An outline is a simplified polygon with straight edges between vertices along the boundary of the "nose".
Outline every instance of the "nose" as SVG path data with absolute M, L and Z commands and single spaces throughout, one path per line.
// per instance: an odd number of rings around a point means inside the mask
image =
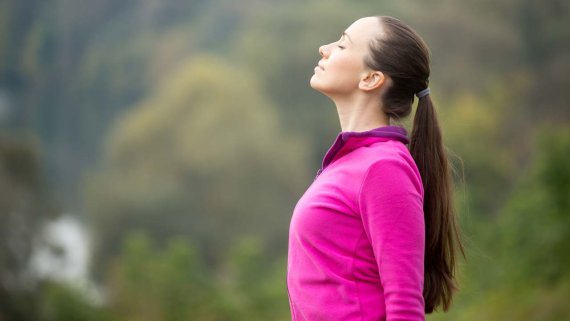
M 323 45 L 319 47 L 319 54 L 324 58 L 327 54 L 328 56 L 328 49 L 326 45 Z

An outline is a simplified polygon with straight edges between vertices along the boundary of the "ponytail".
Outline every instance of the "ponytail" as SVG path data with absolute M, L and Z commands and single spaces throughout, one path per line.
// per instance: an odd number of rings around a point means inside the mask
M 416 163 L 423 181 L 424 193 L 424 213 L 426 232 L 424 271 L 424 286 L 423 295 L 425 303 L 425 313 L 432 313 L 438 306 L 443 305 L 444 312 L 449 309 L 453 295 L 458 289 L 455 278 L 456 258 L 457 248 L 465 258 L 465 253 L 461 240 L 453 202 L 452 179 L 446 153 L 442 141 L 442 137 L 435 110 L 428 91 L 426 95 L 420 96 L 413 123 L 413 127 L 410 144 L 410 152 Z
M 410 152 L 420 172 L 424 189 L 425 249 L 423 294 L 426 313 L 431 313 L 441 305 L 446 312 L 450 307 L 453 295 L 458 289 L 455 276 L 457 249 L 465 258 L 465 252 L 461 243 L 459 228 L 454 211 L 452 182 L 449 164 L 442 141 L 442 137 L 435 110 L 429 94 L 430 60 L 430 52 L 427 45 L 416 31 L 400 20 L 389 16 L 379 16 L 378 20 L 384 32 L 370 42 L 369 53 L 364 60 L 366 67 L 384 72 L 390 77 L 392 83 L 381 97 L 381 103 L 384 113 L 396 119 L 404 118 L 411 113 L 415 93 L 419 100 L 413 123 L 413 128 L 410 143 Z

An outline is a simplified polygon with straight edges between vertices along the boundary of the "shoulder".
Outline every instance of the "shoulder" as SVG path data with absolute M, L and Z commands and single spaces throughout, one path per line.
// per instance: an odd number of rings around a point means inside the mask
M 363 148 L 358 148 L 358 158 L 361 160 L 365 160 L 366 165 L 370 165 L 382 159 L 408 159 L 412 160 L 410 153 L 406 145 L 401 142 L 394 140 L 385 140 L 383 141 L 379 141 L 372 144 Z
M 368 162 L 362 177 L 359 195 L 365 193 L 382 192 L 387 193 L 400 191 L 404 190 L 417 192 L 423 199 L 423 183 L 418 169 L 409 151 L 405 145 L 399 142 L 391 141 L 372 145 L 375 152 L 371 153 L 376 157 L 372 161 Z
M 416 176 L 421 179 L 419 171 L 411 154 L 406 145 L 398 141 L 392 140 L 380 142 L 371 145 L 366 152 L 367 161 L 365 165 L 366 169 L 366 174 L 377 171 L 381 171 L 384 169 L 390 169 L 408 172 L 411 176 Z

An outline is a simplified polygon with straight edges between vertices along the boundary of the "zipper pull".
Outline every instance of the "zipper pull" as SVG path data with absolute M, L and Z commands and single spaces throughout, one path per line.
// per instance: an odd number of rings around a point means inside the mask
M 316 180 L 321 173 L 322 173 L 323 169 L 321 167 L 317 172 L 314 180 Z

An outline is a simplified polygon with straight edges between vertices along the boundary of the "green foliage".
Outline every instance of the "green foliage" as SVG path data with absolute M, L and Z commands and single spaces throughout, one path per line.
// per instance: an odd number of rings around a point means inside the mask
M 209 306 L 214 296 L 208 274 L 194 248 L 181 239 L 171 241 L 163 252 L 154 248 L 150 240 L 146 235 L 139 232 L 129 235 L 126 239 L 122 254 L 122 259 L 115 262 L 113 271 L 108 283 L 110 294 L 112 311 L 122 320 L 188 320 L 192 317 L 197 320 L 209 320 Z
M 106 146 L 104 166 L 90 177 L 87 193 L 88 203 L 97 238 L 96 261 L 101 268 L 113 255 L 124 234 L 133 229 L 143 229 L 159 240 L 164 240 L 177 235 L 188 235 L 202 248 L 208 249 L 209 260 L 220 261 L 219 252 L 238 235 L 248 233 L 259 236 L 270 243 L 272 248 L 281 247 L 286 237 L 289 213 L 299 188 L 305 185 L 310 175 L 307 169 L 307 147 L 298 135 L 284 130 L 271 103 L 260 91 L 254 76 L 246 71 L 217 58 L 202 55 L 183 63 L 164 85 L 119 120 L 110 134 Z
M 492 219 L 486 218 L 471 232 L 479 236 L 477 245 L 468 249 L 469 259 L 466 265 L 462 266 L 463 285 L 456 304 L 450 313 L 432 315 L 431 320 L 553 320 L 566 320 L 570 310 L 566 302 L 570 296 L 570 263 L 568 255 L 570 251 L 570 225 L 568 199 L 570 188 L 570 171 L 567 165 L 570 161 L 570 132 L 567 127 L 548 126 L 536 129 L 534 147 L 529 166 L 518 173 L 516 185 L 498 215 Z
M 570 281 L 567 279 L 551 287 L 546 287 L 542 286 L 534 287 L 525 287 L 524 290 L 501 286 L 501 284 L 497 284 L 497 288 L 479 293 L 471 302 L 461 298 L 459 305 L 446 314 L 441 313 L 427 316 L 426 320 L 433 321 L 464 321 L 487 320 L 510 320 L 533 321 L 543 320 L 556 321 L 566 321 L 570 312 L 567 302 L 570 291 Z
M 535 154 L 531 155 L 533 159 L 532 165 L 527 172 L 521 173 L 521 180 L 505 209 L 500 221 L 501 226 L 507 231 L 502 237 L 505 241 L 505 251 L 517 258 L 516 262 L 506 258 L 503 267 L 509 271 L 504 273 L 513 278 L 514 282 L 552 285 L 570 276 L 570 232 L 570 203 L 568 199 L 570 194 L 570 169 L 568 165 L 570 161 L 570 129 L 551 127 L 542 129 L 536 143 Z
M 47 281 L 43 286 L 43 294 L 38 320 L 47 321 L 117 321 L 109 312 L 93 303 L 83 292 L 68 285 L 50 281 Z
M 50 219 L 56 216 L 55 206 L 47 189 L 45 180 L 40 163 L 40 158 L 37 143 L 33 139 L 15 138 L 0 134 L 0 217 L 1 221 L 0 228 L 0 320 L 17 319 L 33 319 L 36 315 L 35 307 L 39 300 L 38 287 L 28 270 L 35 243 L 43 240 L 40 233 L 42 227 Z
M 52 284 L 33 294 L 0 287 L 0 320 L 32 319 L 24 310 L 44 294 L 42 309 L 49 320 L 108 320 L 109 314 L 121 320 L 285 320 L 289 319 L 284 291 L 284 250 L 292 205 L 311 179 L 339 126 L 328 99 L 308 88 L 312 68 L 318 60 L 318 45 L 335 40 L 343 29 L 358 17 L 385 13 L 403 18 L 422 34 L 432 50 L 431 85 L 449 150 L 463 160 L 466 185 L 458 181 L 458 204 L 467 235 L 468 259 L 460 269 L 462 289 L 450 313 L 430 316 L 432 320 L 566 320 L 569 294 L 568 261 L 569 210 L 568 133 L 566 128 L 569 116 L 565 94 L 569 83 L 570 6 L 564 1 L 412 1 L 382 2 L 218 0 L 118 1 L 0 0 L 0 111 L 5 110 L 1 125 L 16 132 L 30 132 L 39 138 L 38 148 L 1 142 L 0 153 L 20 156 L 0 159 L 0 204 L 3 219 L 1 251 L 3 283 L 24 270 L 32 239 L 52 205 L 44 199 L 39 167 L 46 167 L 61 198 L 83 211 L 82 190 L 95 241 L 94 273 L 112 289 L 108 315 L 69 287 Z M 7 244 L 23 244 L 23 251 L 14 251 Z M 178 308 L 182 305 L 196 306 L 196 311 Z M 128 236 L 135 229 L 144 233 Z M 85 181 L 79 180 L 89 168 Z
M 229 249 L 227 259 L 218 270 L 206 269 L 194 246 L 182 239 L 172 240 L 164 251 L 156 247 L 144 233 L 135 233 L 129 235 L 126 239 L 121 258 L 115 262 L 112 277 L 107 282 L 111 300 L 109 309 L 121 320 L 245 320 L 287 320 L 289 313 L 285 291 L 284 266 L 282 261 L 270 262 L 266 252 L 261 246 L 259 240 L 254 238 L 244 238 Z
M 488 90 L 485 95 L 477 96 L 469 92 L 462 92 L 446 99 L 436 99 L 445 102 L 438 108 L 445 143 L 450 149 L 450 156 L 457 165 L 457 185 L 466 184 L 469 200 L 467 206 L 476 215 L 492 216 L 502 205 L 507 196 L 507 187 L 515 177 L 515 169 L 520 167 L 512 156 L 516 152 L 511 140 L 503 138 L 508 135 L 509 127 L 505 126 L 505 122 L 512 121 L 511 113 L 513 107 L 507 103 L 512 98 L 506 88 L 498 86 Z M 465 182 L 460 181 L 462 172 L 464 166 Z M 459 161 L 453 157 L 460 157 Z
M 289 309 L 286 291 L 286 262 L 284 256 L 276 260 L 267 255 L 267 250 L 257 238 L 251 237 L 243 237 L 234 246 L 229 249 L 222 271 L 221 285 L 227 307 L 231 313 L 227 316 L 227 320 L 289 320 Z
M 538 147 L 539 151 L 539 156 L 537 168 L 538 183 L 545 188 L 545 192 L 549 194 L 552 211 L 556 213 L 557 219 L 569 218 L 566 214 L 570 213 L 570 198 L 568 193 L 570 192 L 570 170 L 568 166 L 570 163 L 570 127 L 559 128 L 545 127 L 541 134 Z

